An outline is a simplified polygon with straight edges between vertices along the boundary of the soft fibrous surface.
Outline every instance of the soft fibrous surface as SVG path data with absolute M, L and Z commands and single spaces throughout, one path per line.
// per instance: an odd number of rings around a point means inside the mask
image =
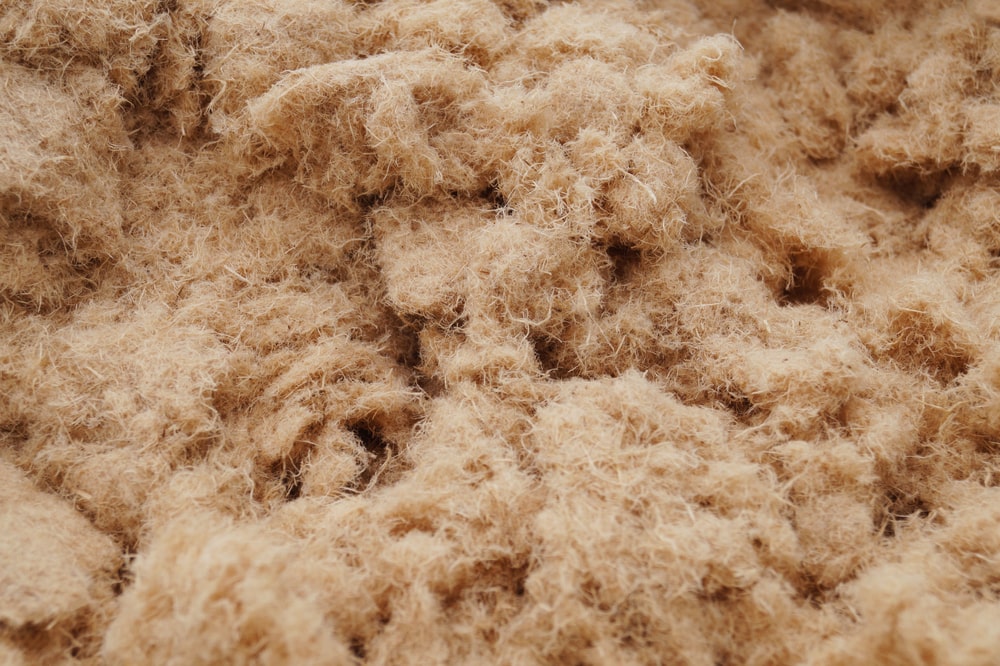
M 331 0 L 0 0 L 0 662 L 7 664 L 439 664 L 996 664 L 1000 658 L 1000 8 L 992 1 L 589 0 L 551 5 L 535 0 L 391 0 L 370 4 Z

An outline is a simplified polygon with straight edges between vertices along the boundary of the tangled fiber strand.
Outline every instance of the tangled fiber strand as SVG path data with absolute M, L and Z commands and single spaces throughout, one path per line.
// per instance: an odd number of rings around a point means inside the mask
M 586 0 L 551 4 L 537 0 L 176 0 L 0 1 L 0 664 L 439 664 L 996 664 L 1000 659 L 1000 13 L 992 1 Z

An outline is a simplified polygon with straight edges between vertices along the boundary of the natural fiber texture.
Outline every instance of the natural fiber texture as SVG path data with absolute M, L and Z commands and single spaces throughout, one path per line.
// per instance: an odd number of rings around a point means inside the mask
M 550 5 L 538 0 L 385 0 L 377 5 L 331 0 L 0 0 L 0 664 L 211 664 L 996 664 L 1000 662 L 1000 13 L 994 1 L 589 0 Z

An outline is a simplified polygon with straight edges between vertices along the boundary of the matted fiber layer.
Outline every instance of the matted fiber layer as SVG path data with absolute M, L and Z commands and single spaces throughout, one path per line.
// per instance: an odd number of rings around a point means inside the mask
M 1000 3 L 901 0 L 687 1 L 388 0 L 372 4 L 332 0 L 0 0 L 0 664 L 15 664 L 997 664 L 1000 657 Z

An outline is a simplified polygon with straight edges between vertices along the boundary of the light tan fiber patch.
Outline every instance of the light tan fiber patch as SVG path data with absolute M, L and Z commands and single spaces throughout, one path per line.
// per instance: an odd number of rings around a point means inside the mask
M 382 0 L 94 0 L 0 0 L 0 664 L 817 664 L 1000 664 L 1000 42 L 1000 13 L 991 1 L 817 0 Z

